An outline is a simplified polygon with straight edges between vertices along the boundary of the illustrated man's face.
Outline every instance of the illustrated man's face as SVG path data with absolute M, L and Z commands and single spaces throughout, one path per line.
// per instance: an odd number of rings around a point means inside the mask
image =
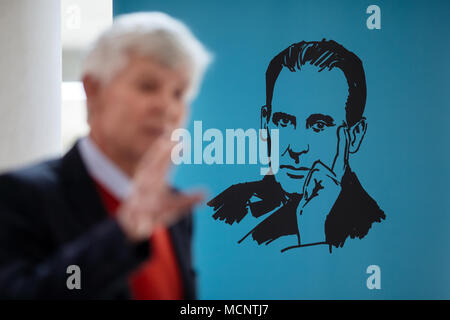
M 181 125 L 186 112 L 185 93 L 188 88 L 188 73 L 183 69 L 171 69 L 149 58 L 135 55 L 131 55 L 127 66 L 114 77 L 111 81 L 88 94 L 89 120 L 92 134 L 108 146 L 114 149 L 109 151 L 124 155 L 135 161 L 139 159 L 156 139 L 163 134 Z
M 348 95 L 348 85 L 345 77 L 341 69 L 325 70 L 318 72 L 318 68 L 306 64 L 301 70 L 293 72 L 284 67 L 276 81 L 273 94 L 272 109 L 268 124 L 268 129 L 279 129 L 279 170 L 275 177 L 285 192 L 301 194 L 305 179 L 314 162 L 319 160 L 331 169 L 337 150 L 338 142 L 337 128 L 345 124 L 346 118 L 345 107 Z

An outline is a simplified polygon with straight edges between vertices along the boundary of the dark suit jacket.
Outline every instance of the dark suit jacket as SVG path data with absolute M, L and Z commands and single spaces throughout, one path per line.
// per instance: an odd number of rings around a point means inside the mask
M 0 175 L 0 298 L 7 299 L 126 299 L 131 297 L 126 277 L 152 254 L 148 240 L 135 245 L 129 242 L 115 220 L 108 217 L 94 183 L 89 176 L 81 158 L 76 145 L 63 158 L 42 163 L 16 171 Z M 181 274 L 186 299 L 195 299 L 195 274 L 192 268 L 191 253 L 192 218 L 190 214 L 169 228 Z M 66 272 L 69 265 L 78 265 L 81 270 L 81 290 L 68 290 L 66 283 L 69 276 Z
M 208 202 L 208 205 L 214 208 L 213 218 L 223 220 L 231 226 L 234 222 L 239 223 L 248 213 L 249 208 L 253 216 L 262 220 L 258 225 L 249 232 L 240 242 L 250 235 L 259 244 L 269 244 L 280 237 L 288 235 L 297 235 L 300 239 L 297 223 L 297 209 L 301 196 L 287 198 L 279 183 L 271 175 L 267 175 L 260 181 L 240 183 L 230 187 Z M 353 238 L 357 237 L 361 239 L 366 236 L 374 222 L 380 222 L 387 217 L 373 198 L 371 198 L 361 185 L 355 173 L 348 168 L 343 176 L 341 184 L 342 190 L 326 219 L 324 229 L 326 239 L 325 243 L 329 245 L 331 250 L 332 246 L 342 247 L 348 237 Z M 257 197 L 259 201 L 251 201 L 252 197 Z M 279 206 L 275 213 L 267 214 Z

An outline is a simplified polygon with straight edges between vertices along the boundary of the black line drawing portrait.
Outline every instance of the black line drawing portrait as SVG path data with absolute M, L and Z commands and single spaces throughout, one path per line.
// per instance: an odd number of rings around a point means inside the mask
M 321 41 L 301 42 L 290 45 L 271 60 L 266 71 L 266 103 L 260 110 L 261 128 L 267 130 L 270 158 L 270 129 L 279 129 L 279 168 L 277 173 L 265 175 L 260 181 L 244 182 L 232 185 L 207 203 L 214 210 L 213 218 L 230 225 L 238 224 L 249 214 L 259 222 L 237 242 L 239 243 L 249 238 L 260 244 L 268 245 L 282 237 L 295 235 L 298 241 L 280 251 L 314 245 L 327 245 L 332 253 L 332 247 L 343 247 L 348 238 L 365 238 L 374 222 L 380 222 L 387 217 L 377 203 L 364 189 L 350 166 L 351 156 L 359 151 L 367 128 L 367 120 L 364 116 L 366 100 L 366 80 L 362 62 L 356 55 L 334 41 L 325 39 Z

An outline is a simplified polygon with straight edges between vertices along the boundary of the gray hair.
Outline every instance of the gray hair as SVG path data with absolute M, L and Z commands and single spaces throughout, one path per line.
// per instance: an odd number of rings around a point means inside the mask
M 204 73 L 213 58 L 202 44 L 181 21 L 175 19 L 161 12 L 142 12 L 118 16 L 111 27 L 104 31 L 101 35 L 92 45 L 88 51 L 83 64 L 82 75 L 92 75 L 104 83 L 112 79 L 128 62 L 130 52 L 155 59 L 160 63 L 172 69 L 182 66 L 188 66 L 190 73 L 190 86 L 185 97 L 188 101 L 192 100 L 197 94 Z

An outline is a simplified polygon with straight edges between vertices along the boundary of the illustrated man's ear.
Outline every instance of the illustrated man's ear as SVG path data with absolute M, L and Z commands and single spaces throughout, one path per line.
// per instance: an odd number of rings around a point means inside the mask
M 363 139 L 367 129 L 367 122 L 365 118 L 363 118 L 355 124 L 349 129 L 350 139 L 349 153 L 355 153 L 358 151 Z
M 269 114 L 269 108 L 267 106 L 263 106 L 261 109 L 261 129 L 267 129 L 267 125 L 269 120 L 270 115 Z

